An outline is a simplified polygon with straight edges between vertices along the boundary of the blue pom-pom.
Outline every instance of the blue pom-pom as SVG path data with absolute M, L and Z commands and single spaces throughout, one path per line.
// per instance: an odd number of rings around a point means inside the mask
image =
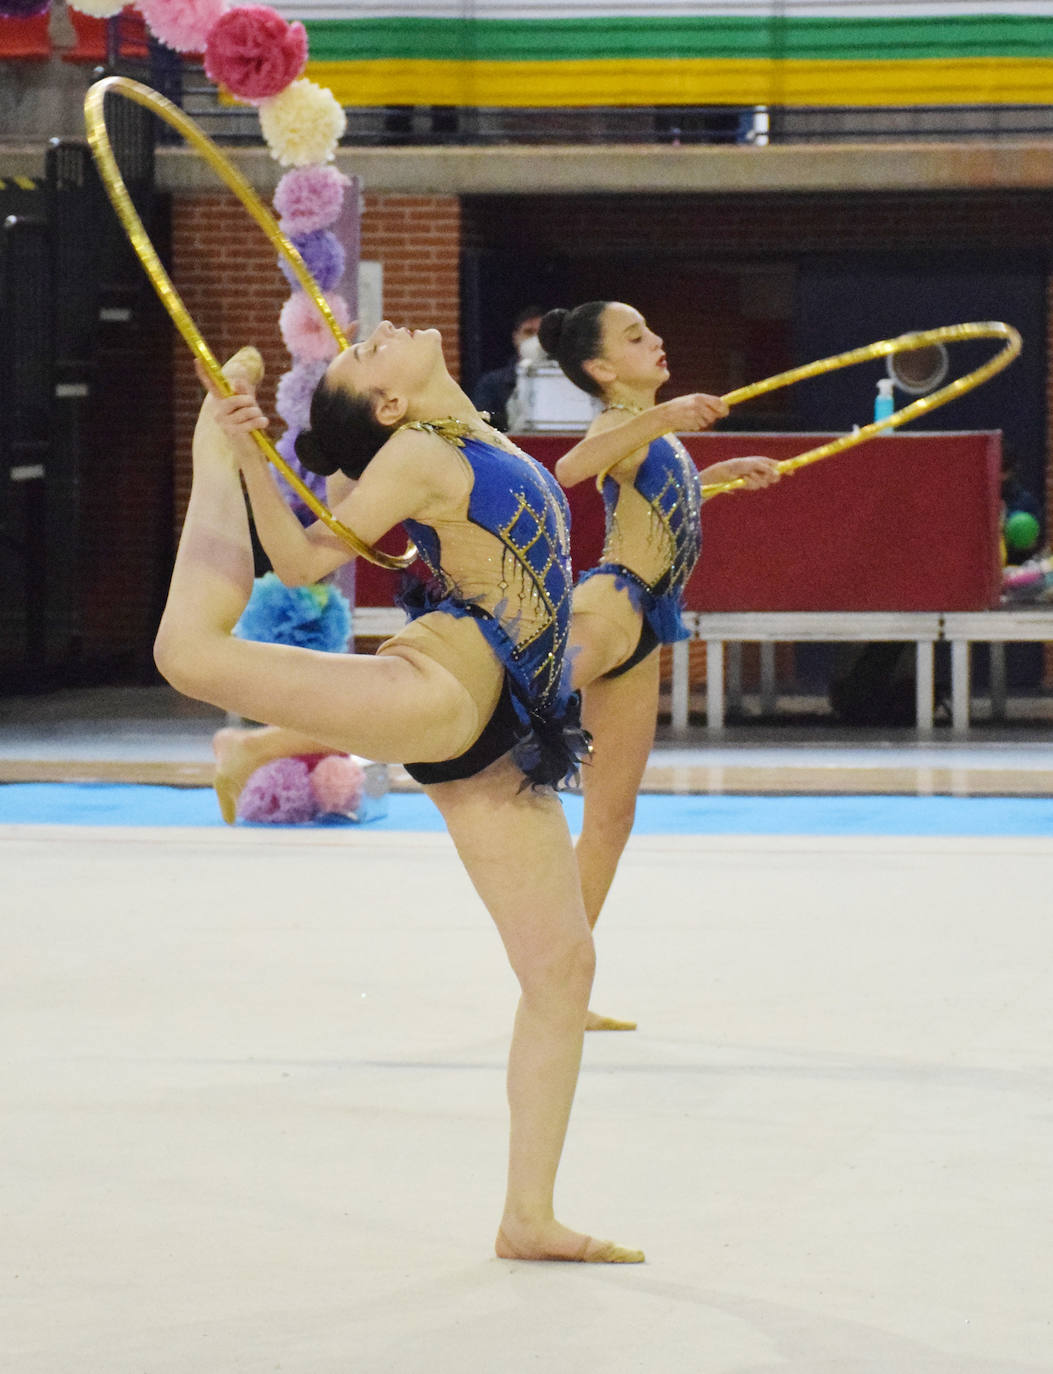
M 337 587 L 327 584 L 296 588 L 286 587 L 272 571 L 256 580 L 248 603 L 234 630 L 235 635 L 246 640 L 341 653 L 347 649 L 351 628 L 351 616 L 349 601 Z

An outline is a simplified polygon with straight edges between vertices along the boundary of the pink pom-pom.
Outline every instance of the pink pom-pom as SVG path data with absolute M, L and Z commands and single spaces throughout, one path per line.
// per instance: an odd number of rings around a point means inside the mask
M 245 5 L 230 9 L 218 20 L 209 33 L 205 54 L 205 71 L 211 80 L 226 87 L 232 94 L 248 101 L 256 101 L 277 95 L 298 78 L 306 65 L 308 48 L 306 31 L 300 22 L 289 24 L 280 14 L 267 6 Z
M 263 765 L 254 772 L 240 794 L 237 809 L 238 818 L 244 821 L 271 824 L 302 824 L 312 821 L 319 812 L 307 762 L 300 758 L 282 758 Z
M 365 786 L 365 771 L 355 759 L 345 755 L 329 755 L 321 759 L 310 775 L 311 786 L 315 796 L 320 814 L 349 815 L 357 811 L 361 804 Z
M 327 323 L 309 296 L 302 292 L 296 292 L 284 305 L 280 314 L 279 324 L 282 337 L 287 349 L 295 358 L 308 361 L 329 360 L 337 355 L 339 346 Z M 348 302 L 338 293 L 331 293 L 326 299 L 340 330 L 347 331 L 350 321 Z
M 180 53 L 199 53 L 205 50 L 209 33 L 222 16 L 226 7 L 226 0 L 137 0 L 137 5 L 153 34 L 164 44 Z
M 287 235 L 303 235 L 329 226 L 340 216 L 347 187 L 350 179 L 331 165 L 311 165 L 292 169 L 283 175 L 274 191 L 273 205 L 281 221 L 281 227 Z

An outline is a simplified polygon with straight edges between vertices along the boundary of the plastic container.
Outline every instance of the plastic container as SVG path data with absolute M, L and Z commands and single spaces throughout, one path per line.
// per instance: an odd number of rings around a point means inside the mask
M 877 392 L 874 403 L 874 421 L 877 422 L 888 419 L 894 413 L 895 407 L 893 392 L 893 382 L 891 378 L 880 378 L 877 383 Z M 880 432 L 888 434 L 894 431 L 889 429 Z

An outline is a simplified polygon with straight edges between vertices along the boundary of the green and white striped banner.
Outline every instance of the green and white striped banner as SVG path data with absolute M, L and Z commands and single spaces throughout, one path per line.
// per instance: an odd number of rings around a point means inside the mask
M 820 0 L 747 0 L 710 4 L 687 0 L 459 0 L 395 0 L 347 5 L 346 0 L 277 0 L 283 15 L 305 21 L 310 37 L 310 76 L 331 88 L 345 105 L 431 104 L 472 106 L 829 105 L 873 106 L 1053 103 L 1053 0 L 858 0 L 841 4 Z

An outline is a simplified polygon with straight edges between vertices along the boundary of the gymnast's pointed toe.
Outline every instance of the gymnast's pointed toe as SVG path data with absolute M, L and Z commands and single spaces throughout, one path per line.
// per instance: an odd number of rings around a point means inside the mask
M 241 376 L 255 388 L 262 379 L 265 371 L 262 355 L 254 345 L 246 345 L 239 349 L 222 367 L 223 374 L 231 381 L 235 375 Z

